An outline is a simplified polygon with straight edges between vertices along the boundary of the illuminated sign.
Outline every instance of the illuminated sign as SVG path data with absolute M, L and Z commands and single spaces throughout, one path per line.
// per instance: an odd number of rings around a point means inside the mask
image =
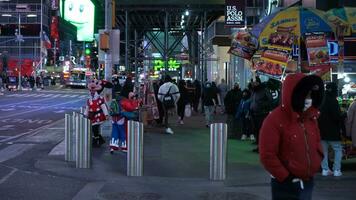
M 61 15 L 64 19 L 77 27 L 77 40 L 80 41 L 92 41 L 94 36 L 94 15 L 95 7 L 93 3 L 89 0 L 61 0 Z
M 177 71 L 180 66 L 180 63 L 173 59 L 169 59 L 168 64 L 168 70 L 171 71 Z M 154 60 L 154 65 L 153 67 L 154 71 L 163 71 L 165 69 L 164 65 L 164 61 L 160 59 Z

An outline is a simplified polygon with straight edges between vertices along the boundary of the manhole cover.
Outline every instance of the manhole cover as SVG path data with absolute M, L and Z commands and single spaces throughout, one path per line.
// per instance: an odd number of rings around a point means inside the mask
M 140 193 L 126 192 L 122 192 L 120 193 L 114 193 L 104 194 L 101 196 L 105 199 L 110 200 L 112 199 L 113 200 L 121 199 L 119 200 L 157 200 L 161 199 L 161 196 L 159 194 L 153 193 Z
M 208 192 L 201 194 L 200 197 L 201 200 L 260 200 L 262 199 L 258 196 L 251 194 L 246 193 L 230 192 Z

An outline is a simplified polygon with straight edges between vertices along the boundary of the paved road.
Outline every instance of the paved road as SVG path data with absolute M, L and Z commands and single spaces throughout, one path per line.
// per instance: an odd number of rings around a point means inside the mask
M 59 120 L 64 118 L 64 113 L 69 113 L 75 110 L 79 110 L 81 106 L 85 104 L 86 94 L 86 90 L 75 89 L 71 90 L 53 90 L 37 91 L 15 92 L 8 92 L 4 95 L 0 96 L 0 141 L 8 140 L 33 131 L 43 126 L 52 124 Z

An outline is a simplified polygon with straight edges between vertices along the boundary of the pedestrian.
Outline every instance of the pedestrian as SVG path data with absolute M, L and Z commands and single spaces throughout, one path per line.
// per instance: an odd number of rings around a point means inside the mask
M 238 121 L 235 116 L 236 116 L 236 112 L 241 100 L 242 96 L 242 92 L 238 83 L 235 83 L 233 88 L 226 94 L 224 100 L 223 98 L 225 113 L 227 114 L 227 118 L 226 122 L 227 122 L 229 128 L 228 130 L 228 134 L 230 138 L 237 137 L 238 127 Z
M 180 97 L 179 89 L 178 88 L 173 82 L 170 76 L 166 75 L 164 79 L 165 83 L 161 86 L 160 87 L 158 93 L 158 100 L 162 102 L 164 113 L 164 118 L 165 132 L 168 134 L 174 134 L 173 130 L 169 127 L 169 111 L 173 110 L 176 108 L 176 104 Z
M 228 91 L 228 87 L 225 80 L 223 79 L 221 79 L 221 83 L 218 86 L 219 95 L 220 101 L 220 105 L 223 106 L 224 106 L 224 100 L 226 96 Z
M 321 164 L 322 170 L 322 176 L 334 175 L 335 176 L 342 176 L 341 167 L 342 153 L 341 136 L 341 132 L 343 120 L 342 113 L 339 105 L 337 99 L 337 85 L 332 82 L 326 85 L 325 97 L 323 103 L 320 108 L 320 116 L 318 120 L 319 124 L 319 128 L 321 137 L 321 145 L 322 143 L 324 157 Z M 328 151 L 330 145 L 334 149 L 334 154 L 333 173 L 329 168 L 328 157 L 329 151 Z
M 195 80 L 193 84 L 194 84 L 194 86 L 195 90 L 194 95 L 193 110 L 197 113 L 198 113 L 198 109 L 200 101 L 202 90 L 201 84 L 199 80 Z
M 202 99 L 202 103 L 204 107 L 205 114 L 206 126 L 207 127 L 209 128 L 211 123 L 213 122 L 213 118 L 215 106 L 217 105 L 217 100 L 216 98 L 217 94 L 217 90 L 214 88 L 212 83 L 208 82 L 206 82 L 205 85 L 203 92 Z
M 356 147 L 356 99 L 355 97 L 349 108 L 348 109 L 347 114 L 346 131 L 347 136 L 348 136 L 352 138 L 353 147 Z
M 250 110 L 252 119 L 253 129 L 253 133 L 256 139 L 256 143 L 254 144 L 258 144 L 259 139 L 259 135 L 260 129 L 264 120 L 268 114 L 272 109 L 272 97 L 269 91 L 266 87 L 265 84 L 262 84 L 260 79 L 257 76 L 255 81 L 252 84 L 252 92 Z M 259 152 L 258 147 L 252 150 L 257 153 Z
M 157 102 L 157 106 L 159 114 L 159 118 L 155 120 L 158 125 L 161 125 L 163 121 L 164 116 L 164 112 L 162 102 L 160 101 L 155 101 Z M 163 86 L 163 81 L 155 81 L 153 84 L 154 94 L 156 99 L 158 99 L 158 94 L 159 88 L 162 84 Z
M 33 90 L 35 84 L 35 80 L 33 76 L 30 76 L 29 80 L 30 86 Z
M 128 98 L 129 93 L 132 92 L 133 92 L 134 88 L 134 86 L 132 82 L 132 78 L 131 77 L 127 77 L 127 78 L 122 88 L 121 92 L 121 96 L 127 98 Z
M 177 112 L 179 117 L 178 122 L 179 124 L 183 125 L 184 123 L 183 118 L 184 120 L 185 111 L 185 107 L 189 102 L 188 90 L 187 90 L 185 81 L 184 80 L 180 80 L 178 83 L 178 87 L 180 95 L 180 97 L 177 103 Z
M 252 134 L 251 125 L 250 107 L 251 101 L 250 97 L 251 95 L 249 90 L 248 89 L 244 89 L 242 92 L 242 98 L 236 112 L 236 119 L 237 119 L 241 122 L 242 126 L 242 133 L 241 140 L 246 140 L 248 135 L 251 141 L 254 141 L 255 139 L 254 135 Z
M 186 87 L 185 87 L 187 91 L 187 101 L 188 99 L 187 105 L 188 103 L 191 107 L 192 108 L 194 104 L 194 100 L 195 96 L 194 98 L 195 92 L 195 88 L 192 82 L 190 81 L 192 80 L 188 80 L 186 83 Z M 179 87 L 179 84 L 178 85 Z
M 320 77 L 313 75 L 307 76 L 301 73 L 287 75 L 283 83 L 282 90 L 282 103 L 270 113 L 264 121 L 261 130 L 259 144 L 260 152 L 260 160 L 265 169 L 271 174 L 272 200 L 311 200 L 314 183 L 314 175 L 319 171 L 322 158 L 323 158 L 317 119 L 319 112 L 317 108 L 321 105 L 323 97 L 324 89 L 323 81 Z
M 122 87 L 121 86 L 119 82 L 118 77 L 114 77 L 113 80 L 112 96 L 113 99 L 118 99 L 120 95 Z

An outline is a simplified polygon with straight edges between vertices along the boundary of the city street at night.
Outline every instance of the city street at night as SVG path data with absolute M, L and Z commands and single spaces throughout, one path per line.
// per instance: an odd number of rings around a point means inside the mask
M 0 0 L 0 200 L 352 200 L 356 199 L 356 0 Z

